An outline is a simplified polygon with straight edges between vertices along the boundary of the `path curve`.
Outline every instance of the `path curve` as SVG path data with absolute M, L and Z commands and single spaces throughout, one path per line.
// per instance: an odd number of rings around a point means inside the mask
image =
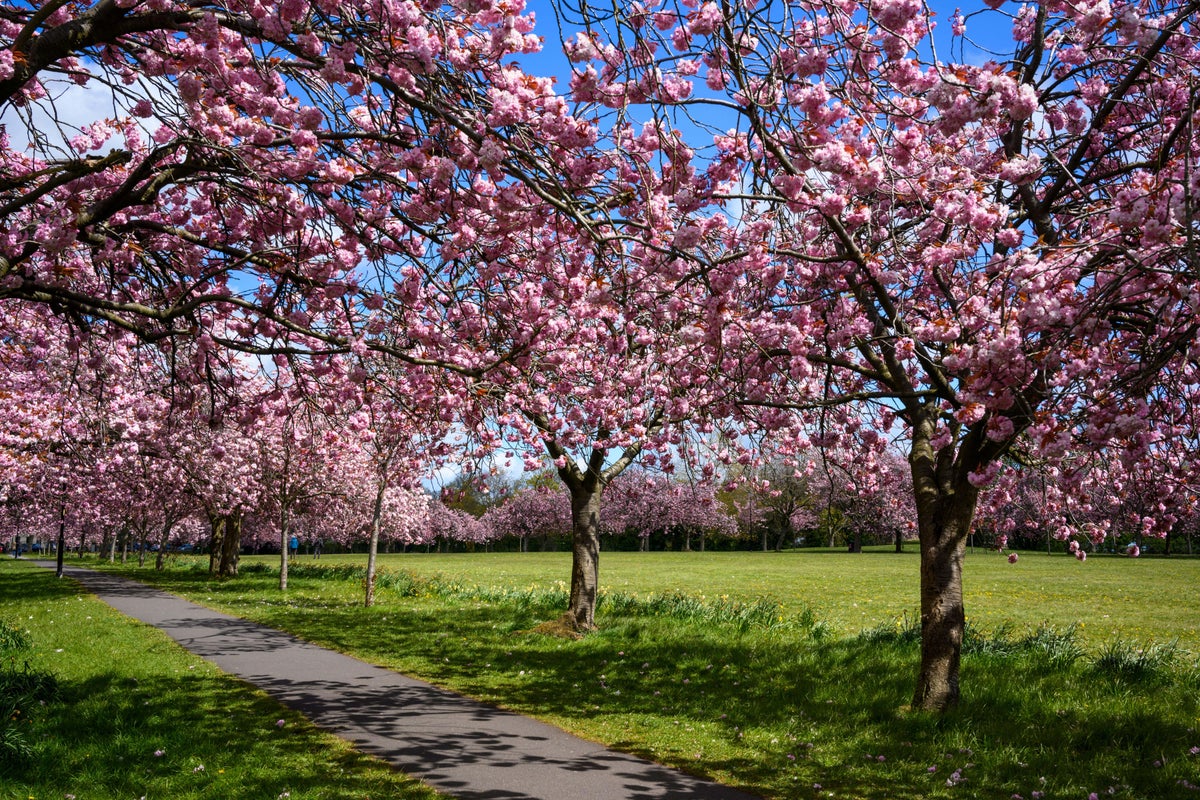
M 256 686 L 324 728 L 445 793 L 466 800 L 759 800 L 750 794 L 699 779 L 670 768 L 610 750 L 546 724 L 478 702 L 366 662 L 298 640 L 289 634 L 212 610 L 130 579 L 70 566 L 63 572 L 120 612 L 160 629 L 188 650 Z

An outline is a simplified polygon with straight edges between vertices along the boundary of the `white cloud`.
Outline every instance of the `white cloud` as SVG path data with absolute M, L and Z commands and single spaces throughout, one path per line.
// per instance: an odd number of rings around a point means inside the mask
M 77 155 L 66 144 L 88 125 L 107 119 L 121 119 L 131 116 L 130 110 L 138 97 L 145 97 L 159 104 L 165 95 L 164 86 L 148 85 L 130 87 L 129 94 L 119 94 L 100 80 L 92 80 L 83 86 L 57 76 L 43 77 L 46 96 L 19 109 L 10 103 L 0 107 L 0 124 L 6 128 L 12 150 L 46 158 L 73 157 Z M 148 136 L 159 127 L 158 121 L 152 118 L 138 121 Z

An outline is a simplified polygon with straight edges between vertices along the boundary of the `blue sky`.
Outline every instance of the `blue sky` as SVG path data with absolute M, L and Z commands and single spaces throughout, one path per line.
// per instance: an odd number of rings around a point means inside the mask
M 989 9 L 979 0 L 965 0 L 961 3 L 944 0 L 934 0 L 927 5 L 935 12 L 939 25 L 936 34 L 939 46 L 939 57 L 946 62 L 964 60 L 971 63 L 981 63 L 995 57 L 987 49 L 1006 54 L 1011 47 L 1011 17 L 1017 13 L 1021 3 L 1012 0 L 996 11 Z M 551 0 L 528 0 L 526 9 L 535 15 L 537 22 L 536 33 L 546 38 L 542 54 L 521 59 L 533 74 L 559 76 L 564 85 L 571 66 L 562 52 L 557 23 Z M 965 52 L 952 51 L 948 45 L 950 20 L 956 9 L 968 17 L 967 32 L 968 43 Z M 766 2 L 779 2 L 782 0 L 762 0 Z M 653 0 L 646 2 L 653 7 Z

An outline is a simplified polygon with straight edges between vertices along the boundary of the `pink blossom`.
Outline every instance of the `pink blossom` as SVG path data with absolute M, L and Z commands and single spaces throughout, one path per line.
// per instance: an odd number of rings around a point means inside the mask
M 710 35 L 717 31 L 723 21 L 723 16 L 717 3 L 710 1 L 704 3 L 698 11 L 693 13 L 689 18 L 688 29 L 692 35 Z

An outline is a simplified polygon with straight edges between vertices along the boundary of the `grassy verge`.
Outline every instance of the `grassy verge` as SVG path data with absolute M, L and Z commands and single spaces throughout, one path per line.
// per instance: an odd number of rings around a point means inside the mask
M 361 800 L 365 797 L 435 800 L 441 796 L 317 729 L 264 695 L 181 650 L 163 634 L 125 618 L 88 595 L 81 595 L 71 581 L 58 581 L 50 571 L 12 560 L 0 560 L 0 619 L 30 644 L 16 656 L 36 672 L 53 674 L 58 682 L 57 696 L 36 708 L 20 726 L 21 738 L 30 747 L 17 758 L 0 759 L 0 799 L 9 800 L 140 798 L 272 800 Z
M 380 605 L 364 610 L 356 568 L 297 563 L 287 595 L 280 594 L 268 565 L 252 566 L 237 580 L 213 583 L 201 570 L 128 571 L 205 603 L 534 716 L 622 749 L 777 798 L 1089 798 L 1192 798 L 1200 795 L 1200 673 L 1193 653 L 1168 645 L 1143 646 L 1131 639 L 1083 640 L 1078 626 L 1014 625 L 972 629 L 963 665 L 964 707 L 940 719 L 905 710 L 918 657 L 913 629 L 892 618 L 854 634 L 773 602 L 774 614 L 761 614 L 752 595 L 701 599 L 695 594 L 612 593 L 600 609 L 601 632 L 576 642 L 527 633 L 562 608 L 557 587 L 515 586 L 394 571 L 383 581 Z M 1058 570 L 1075 564 L 1059 558 Z

